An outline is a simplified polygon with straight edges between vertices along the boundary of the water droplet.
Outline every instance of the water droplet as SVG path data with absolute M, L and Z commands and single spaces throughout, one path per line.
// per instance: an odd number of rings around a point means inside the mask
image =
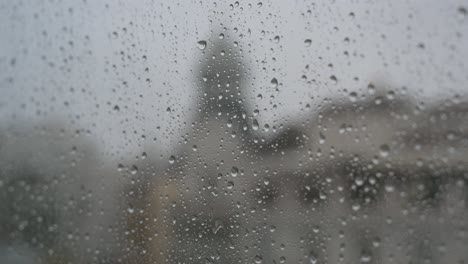
M 383 100 L 384 99 L 380 96 L 376 97 L 374 102 L 375 102 L 376 105 L 378 105 L 382 104 Z
M 318 263 L 318 259 L 315 253 L 314 252 L 310 252 L 309 257 L 309 262 L 312 264 L 316 264 Z
M 237 167 L 232 167 L 231 170 L 231 174 L 234 178 L 235 177 L 237 176 L 239 171 Z
M 374 84 L 370 83 L 369 82 L 367 89 L 369 94 L 373 95 L 374 93 L 375 95 L 375 88 Z
M 203 40 L 199 41 L 198 40 L 197 45 L 200 50 L 205 50 L 206 46 L 207 46 L 207 42 Z
M 468 13 L 467 9 L 464 7 L 460 7 L 457 9 L 461 20 L 462 19 L 468 14 Z
M 388 145 L 386 144 L 382 144 L 384 145 L 381 145 L 379 150 L 380 150 L 379 152 L 380 156 L 384 158 L 388 157 L 390 149 Z
M 384 186 L 386 192 L 390 193 L 394 192 L 395 188 L 394 186 L 390 184 L 386 184 L 385 187 Z
M 224 228 L 223 224 L 221 220 L 217 219 L 218 220 L 215 220 L 213 229 L 213 233 L 216 234 L 220 229 Z
M 380 247 L 381 243 L 381 239 L 379 237 L 375 237 L 372 243 L 373 247 L 378 248 Z
M 255 118 L 252 122 L 252 129 L 256 131 L 257 129 L 258 131 L 259 126 L 258 122 Z
M 262 256 L 258 255 L 256 255 L 254 259 L 254 260 L 256 264 L 260 264 L 264 261 L 263 260 Z
M 325 135 L 321 132 L 319 132 L 319 144 L 324 144 L 326 139 Z
M 173 155 L 171 155 L 169 159 L 169 163 L 171 164 L 175 163 L 176 159 L 177 158 Z
M 361 253 L 360 262 L 363 263 L 368 263 L 372 261 L 372 257 L 369 253 L 365 252 L 363 252 Z
M 234 183 L 231 181 L 230 180 L 227 184 L 227 187 L 228 189 L 232 189 L 234 187 Z
M 312 39 L 306 39 L 304 42 L 304 43 L 306 46 L 307 47 L 311 46 L 312 41 L 310 40 Z
M 273 78 L 270 82 L 271 85 L 269 85 L 273 88 L 277 88 L 278 84 L 278 82 L 276 78 Z
M 132 165 L 130 169 L 130 173 L 133 175 L 135 175 L 138 171 L 138 167 L 136 165 Z
M 279 43 L 280 39 L 280 37 L 279 36 L 275 36 L 274 38 L 274 42 L 277 43 Z
M 359 176 L 356 176 L 355 180 L 355 184 L 358 186 L 363 186 L 364 184 L 364 178 L 363 180 L 362 176 L 358 175 Z
M 352 205 L 352 210 L 355 211 L 359 211 L 361 207 L 360 204 L 357 203 Z
M 225 37 L 223 33 L 220 33 L 218 37 L 220 38 L 218 39 L 224 39 L 224 37 Z

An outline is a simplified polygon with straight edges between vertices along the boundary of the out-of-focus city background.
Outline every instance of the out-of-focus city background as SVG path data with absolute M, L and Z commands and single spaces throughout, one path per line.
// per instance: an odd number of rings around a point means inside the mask
M 314 1 L 225 1 L 51 1 L 0 1 L 0 263 L 259 263 L 468 263 L 468 62 L 468 3 L 463 1 Z

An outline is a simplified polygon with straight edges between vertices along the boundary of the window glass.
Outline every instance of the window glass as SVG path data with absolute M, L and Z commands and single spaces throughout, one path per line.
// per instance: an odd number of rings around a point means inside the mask
M 395 1 L 73 1 L 4 1 L 0 3 L 0 263 L 71 263 L 419 263 L 468 263 L 468 66 L 468 2 L 459 0 Z

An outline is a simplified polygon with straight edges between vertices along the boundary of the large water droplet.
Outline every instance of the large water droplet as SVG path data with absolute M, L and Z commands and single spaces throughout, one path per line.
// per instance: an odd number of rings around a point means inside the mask
M 206 46 L 207 46 L 207 42 L 203 40 L 201 40 L 197 42 L 197 45 L 200 50 L 205 50 Z
M 221 229 L 224 227 L 222 221 L 218 219 L 216 220 L 215 220 L 213 229 L 213 233 L 215 234 Z
M 277 43 L 279 43 L 280 39 L 280 37 L 279 36 L 275 36 L 274 38 L 274 42 Z
M 172 164 L 176 161 L 176 157 L 173 155 L 171 155 L 169 159 L 169 163 Z
M 232 167 L 231 170 L 231 174 L 234 178 L 235 177 L 237 176 L 239 171 L 237 167 Z
M 252 129 L 254 130 L 258 130 L 259 126 L 258 122 L 255 118 L 252 122 Z
M 130 169 L 130 173 L 133 175 L 135 175 L 138 171 L 138 167 L 136 165 L 132 165 Z
M 315 253 L 314 252 L 310 252 L 309 257 L 309 262 L 312 264 L 316 264 L 318 263 L 318 259 Z
M 388 157 L 390 149 L 388 145 L 386 144 L 384 144 L 380 146 L 379 152 L 380 156 L 384 158 Z
M 361 253 L 360 262 L 363 263 L 368 263 L 372 261 L 372 257 L 369 253 L 365 252 L 363 252 Z
M 270 82 L 270 86 L 273 88 L 277 88 L 278 84 L 278 82 L 276 78 L 273 78 Z

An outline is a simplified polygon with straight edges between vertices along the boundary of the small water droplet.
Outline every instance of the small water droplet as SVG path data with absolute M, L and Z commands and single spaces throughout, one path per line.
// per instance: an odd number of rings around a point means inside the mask
M 305 46 L 307 47 L 311 46 L 312 40 L 310 39 L 306 39 L 304 42 Z
M 256 255 L 254 259 L 254 260 L 256 264 L 260 264 L 264 261 L 263 260 L 262 256 L 258 255 Z

